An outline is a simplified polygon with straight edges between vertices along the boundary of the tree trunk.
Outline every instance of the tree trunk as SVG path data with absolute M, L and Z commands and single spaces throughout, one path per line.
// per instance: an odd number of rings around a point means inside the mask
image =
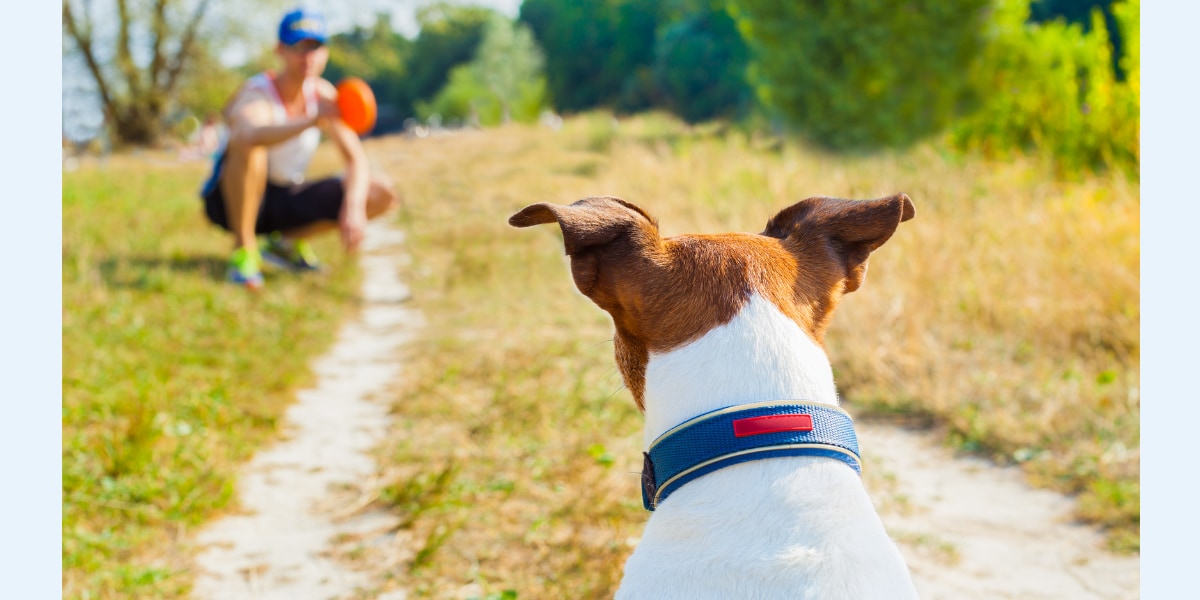
M 75 44 L 96 84 L 108 127 L 117 143 L 149 146 L 158 142 L 164 131 L 166 117 L 172 95 L 181 75 L 191 60 L 196 47 L 194 41 L 210 0 L 201 0 L 183 28 L 171 31 L 167 14 L 171 0 L 156 0 L 149 18 L 149 28 L 153 35 L 150 45 L 151 56 L 148 67 L 138 67 L 134 62 L 130 34 L 136 18 L 129 9 L 128 0 L 117 0 L 118 32 L 114 57 L 115 70 L 105 70 L 97 59 L 89 3 L 85 2 L 80 13 L 73 10 L 69 0 L 63 0 L 63 23 L 66 34 Z M 177 33 L 178 48 L 172 57 L 166 54 L 167 39 Z

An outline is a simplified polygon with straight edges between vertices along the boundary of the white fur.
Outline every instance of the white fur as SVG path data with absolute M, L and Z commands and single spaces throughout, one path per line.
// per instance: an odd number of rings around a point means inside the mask
M 821 600 L 917 598 L 915 589 L 898 549 L 887 536 L 856 472 L 840 461 L 825 458 L 786 457 L 740 463 L 700 477 L 675 490 L 651 515 L 639 546 L 627 561 L 618 599 L 780 598 Z M 838 404 L 829 361 L 821 348 L 771 302 L 755 294 L 732 320 L 682 348 L 650 356 L 646 371 L 645 404 L 645 437 L 647 446 L 664 431 L 694 416 L 730 405 L 770 400 L 802 400 Z
M 838 401 L 831 368 L 823 350 L 769 300 L 755 293 L 731 321 L 708 332 L 699 339 L 683 347 L 661 354 L 651 353 L 646 369 L 645 392 L 645 446 L 668 429 L 702 413 L 736 404 L 783 399 L 811 401 L 837 405 Z

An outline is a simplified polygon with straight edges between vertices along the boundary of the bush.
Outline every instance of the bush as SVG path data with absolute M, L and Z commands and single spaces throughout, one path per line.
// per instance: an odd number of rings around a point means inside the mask
M 742 110 L 750 101 L 753 93 L 745 81 L 744 75 L 749 53 L 734 23 L 723 10 L 708 10 L 686 16 L 682 19 L 664 27 L 656 44 L 654 74 L 656 83 L 671 110 L 691 124 L 723 116 L 731 116 Z
M 487 8 L 476 6 L 460 6 L 439 2 L 419 9 L 417 14 L 420 33 L 414 41 L 405 68 L 405 78 L 403 84 L 403 100 L 397 105 L 401 116 L 416 114 L 415 107 L 418 102 L 431 99 L 449 83 L 452 71 L 458 66 L 468 63 L 476 53 L 483 36 L 485 25 L 496 13 Z
M 462 120 L 479 125 L 492 125 L 513 121 L 531 123 L 537 119 L 545 100 L 545 81 L 542 74 L 544 59 L 527 26 L 515 22 L 497 14 L 486 23 L 484 36 L 471 62 L 451 70 L 449 83 L 429 103 L 417 102 L 417 115 L 426 120 L 436 113 L 444 119 Z
M 1113 67 L 1112 48 L 1102 12 L 1094 9 L 1090 31 L 1061 20 L 1040 24 L 1027 23 L 1030 13 L 1029 0 L 1002 0 L 989 24 L 987 43 L 973 85 L 984 94 L 981 108 L 953 128 L 950 138 L 954 146 L 1002 159 L 1016 152 L 1038 150 L 1051 157 L 1061 172 L 1069 173 L 1087 169 L 1113 167 L 1138 175 L 1140 155 L 1140 107 L 1139 16 L 1140 0 L 1126 0 L 1111 7 L 1123 42 L 1123 55 L 1118 62 L 1126 78 L 1119 82 Z
M 654 103 L 651 70 L 654 60 L 655 36 L 663 9 L 658 2 L 647 0 L 525 0 L 521 5 L 519 21 L 529 25 L 546 55 L 546 75 L 549 92 L 555 106 L 561 111 L 576 112 L 599 107 L 617 108 L 628 111 L 645 108 Z
M 753 0 L 731 0 L 727 8 L 754 54 L 750 66 L 750 80 L 760 100 L 820 145 L 839 149 L 906 145 L 945 128 L 966 107 L 971 91 L 967 74 L 979 54 L 987 0 L 845 0 L 837 2 Z

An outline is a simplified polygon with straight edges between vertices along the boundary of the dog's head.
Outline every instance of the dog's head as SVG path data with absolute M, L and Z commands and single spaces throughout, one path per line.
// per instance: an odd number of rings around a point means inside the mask
M 821 197 L 807 198 L 775 214 L 760 234 L 736 233 L 661 237 L 655 219 L 634 204 L 614 197 L 588 197 L 566 206 L 544 203 L 529 205 L 508 219 L 511 226 L 522 227 L 557 222 L 560 226 L 574 281 L 580 291 L 612 316 L 616 331 L 614 340 L 617 363 L 627 386 L 642 409 L 646 366 L 650 352 L 664 352 L 680 346 L 731 320 L 754 292 L 768 299 L 820 344 L 841 295 L 858 289 L 865 279 L 868 256 L 889 239 L 900 223 L 915 216 L 913 204 L 905 193 L 884 198 L 858 201 Z

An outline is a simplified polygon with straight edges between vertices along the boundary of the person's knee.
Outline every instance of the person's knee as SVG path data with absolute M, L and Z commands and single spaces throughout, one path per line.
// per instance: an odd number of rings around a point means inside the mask
M 376 174 L 372 176 L 368 196 L 368 209 L 371 216 L 376 216 L 385 212 L 397 204 L 398 197 L 393 182 L 386 175 L 380 174 Z
M 221 176 L 222 184 L 238 186 L 251 185 L 257 187 L 265 186 L 268 168 L 268 157 L 266 148 L 261 146 L 255 147 L 239 147 L 229 146 L 224 157 Z
M 268 154 L 266 146 L 249 144 L 242 138 L 231 138 L 227 144 L 223 161 L 230 162 L 242 162 L 252 165 L 265 165 L 266 163 Z
M 267 151 L 265 147 L 245 147 L 229 146 L 222 160 L 221 172 L 219 178 L 219 183 L 227 199 L 235 200 L 242 197 L 247 185 L 255 189 L 265 187 L 268 167 Z
M 372 192 L 384 198 L 394 200 L 396 197 L 395 186 L 390 177 L 382 173 L 376 173 L 371 176 L 371 184 Z

